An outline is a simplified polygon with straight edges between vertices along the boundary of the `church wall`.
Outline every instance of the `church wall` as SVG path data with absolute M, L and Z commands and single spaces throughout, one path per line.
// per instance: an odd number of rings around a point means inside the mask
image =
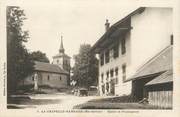
M 45 72 L 41 72 L 42 76 L 42 82 L 40 83 L 43 83 L 39 85 L 48 85 L 52 87 L 60 88 L 63 87 L 67 87 L 67 75 L 61 74 L 49 73 Z
M 68 75 L 62 74 L 51 73 L 45 72 L 38 72 L 38 86 L 44 85 L 48 85 L 52 87 L 58 88 L 67 87 L 67 84 L 68 80 L 67 82 L 68 78 Z M 23 80 L 25 81 L 22 81 L 18 84 L 21 85 L 34 85 L 34 82 L 33 75 L 34 74 L 30 75 Z

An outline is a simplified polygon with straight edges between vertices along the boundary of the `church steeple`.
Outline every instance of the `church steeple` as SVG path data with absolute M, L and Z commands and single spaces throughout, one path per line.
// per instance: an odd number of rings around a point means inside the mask
M 65 49 L 64 51 L 63 42 L 63 37 L 61 35 L 61 43 L 59 51 L 59 53 L 64 53 Z

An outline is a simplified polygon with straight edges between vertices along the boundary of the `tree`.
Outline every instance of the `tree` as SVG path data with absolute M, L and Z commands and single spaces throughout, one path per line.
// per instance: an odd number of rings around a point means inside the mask
M 40 51 L 34 51 L 36 52 L 32 52 L 31 55 L 31 59 L 34 61 L 44 62 L 49 63 L 49 60 L 45 53 L 43 53 Z
M 7 6 L 7 83 L 8 81 L 7 87 L 7 91 L 8 95 L 12 94 L 12 93 L 16 92 L 17 86 L 19 81 L 31 74 L 33 70 L 33 62 L 32 62 L 28 52 L 24 45 L 25 41 L 26 43 L 28 38 L 29 38 L 28 31 L 24 31 L 22 28 L 23 24 L 23 22 L 26 18 L 25 17 L 24 11 L 22 10 L 18 7 L 13 6 L 9 6 L 8 8 Z
M 85 87 L 87 88 L 92 85 L 97 85 L 98 73 L 98 61 L 93 54 L 90 54 L 91 45 L 88 44 L 84 44 L 80 46 L 79 53 L 76 55 L 74 55 L 75 64 L 73 68 L 73 75 L 72 79 L 76 81 L 78 86 L 81 87 Z

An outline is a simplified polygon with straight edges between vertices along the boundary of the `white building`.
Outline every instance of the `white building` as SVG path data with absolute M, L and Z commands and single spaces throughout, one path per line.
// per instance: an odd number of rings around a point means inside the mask
M 100 61 L 99 64 L 99 83 L 100 95 L 128 95 L 132 94 L 134 87 L 132 89 L 132 85 L 135 80 L 134 76 L 138 73 L 139 69 L 141 69 L 151 60 L 159 55 L 165 51 L 170 50 L 167 48 L 172 48 L 171 45 L 173 35 L 172 26 L 172 10 L 173 9 L 169 8 L 142 7 L 137 9 L 116 23 L 111 26 L 107 20 L 105 25 L 106 31 L 102 37 L 96 42 L 92 48 L 92 52 L 99 54 Z M 170 64 L 172 64 L 172 56 L 168 56 L 167 59 Z M 157 64 L 157 71 L 151 74 L 151 75 L 155 73 L 159 73 L 158 69 L 160 69 Z M 148 81 L 153 80 L 150 79 L 144 83 L 141 88 L 143 88 Z M 173 69 L 168 67 L 167 69 Z M 139 99 L 142 99 L 141 95 Z M 148 73 L 144 75 L 145 77 Z M 142 95 L 144 95 L 142 91 Z

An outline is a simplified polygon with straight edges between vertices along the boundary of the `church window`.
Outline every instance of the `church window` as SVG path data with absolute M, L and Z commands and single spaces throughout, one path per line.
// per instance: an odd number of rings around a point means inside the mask
M 62 79 L 60 75 L 59 80 L 61 80 Z
M 59 63 L 59 60 L 57 60 L 57 63 Z

